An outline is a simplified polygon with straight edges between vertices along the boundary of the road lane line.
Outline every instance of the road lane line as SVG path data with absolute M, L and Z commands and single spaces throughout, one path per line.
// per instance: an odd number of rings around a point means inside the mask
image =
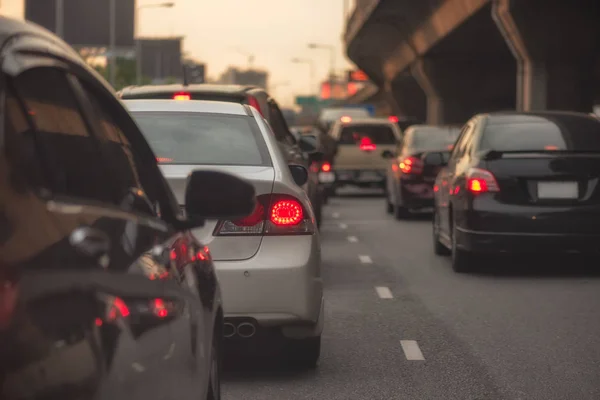
M 401 345 L 405 355 L 406 359 L 412 361 L 424 361 L 425 359 L 416 340 L 401 340 Z
M 359 255 L 358 257 L 361 263 L 368 264 L 372 264 L 373 262 L 370 256 L 366 255 Z
M 388 287 L 375 287 L 375 289 L 378 295 L 381 299 L 392 299 L 393 297 L 393 295 Z
M 348 236 L 347 240 L 352 243 L 356 243 L 358 242 L 358 238 L 355 236 Z
M 337 212 L 333 212 L 335 213 L 332 213 L 332 217 L 335 218 L 339 218 L 340 216 L 341 215 Z
M 344 223 L 340 223 L 339 226 L 341 229 L 347 229 L 348 225 Z

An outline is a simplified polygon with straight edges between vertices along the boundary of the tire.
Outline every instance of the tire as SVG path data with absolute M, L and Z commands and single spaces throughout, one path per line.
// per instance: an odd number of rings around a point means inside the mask
M 458 248 L 457 243 L 457 239 L 456 228 L 453 224 L 452 233 L 452 246 L 451 250 L 452 262 L 452 268 L 454 272 L 459 273 L 464 273 L 473 272 L 475 262 L 473 253 Z
M 394 216 L 396 220 L 402 220 L 407 219 L 410 215 L 410 214 L 407 208 L 402 206 L 396 205 L 393 208 Z
M 212 352 L 212 356 L 210 374 L 209 385 L 207 397 L 207 400 L 221 400 L 221 356 L 219 350 L 217 332 L 213 339 Z
M 288 339 L 289 360 L 295 366 L 299 368 L 308 369 L 316 368 L 320 357 L 321 341 L 321 336 L 300 339 Z
M 447 256 L 451 254 L 450 250 L 440 242 L 439 237 L 439 215 L 436 210 L 434 210 L 432 226 L 433 245 L 434 249 L 434 254 L 442 256 Z
M 389 198 L 386 197 L 386 211 L 388 214 L 392 214 L 394 212 L 394 208 L 393 204 L 390 203 Z

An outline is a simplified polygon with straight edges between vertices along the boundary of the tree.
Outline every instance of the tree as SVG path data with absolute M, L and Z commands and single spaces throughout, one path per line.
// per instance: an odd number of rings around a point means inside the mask
M 127 86 L 136 85 L 136 59 L 117 58 L 116 63 L 116 72 L 114 89 L 117 91 Z M 109 82 L 110 77 L 109 75 L 110 65 L 104 66 L 98 65 L 93 67 Z M 150 84 L 151 80 L 147 77 L 142 77 L 141 82 L 143 84 Z

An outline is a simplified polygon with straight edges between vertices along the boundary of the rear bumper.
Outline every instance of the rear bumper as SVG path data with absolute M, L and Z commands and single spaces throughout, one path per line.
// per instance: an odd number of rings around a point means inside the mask
M 318 234 L 293 236 L 265 236 L 256 255 L 249 259 L 237 261 L 215 261 L 218 279 L 222 289 L 223 305 L 226 318 L 245 317 L 254 319 L 261 327 L 271 327 L 297 325 L 317 325 L 320 317 L 323 299 L 323 286 L 320 268 L 321 258 Z
M 486 253 L 490 254 L 505 253 L 536 254 L 600 254 L 600 235 L 557 234 L 502 232 L 503 233 L 470 230 L 463 228 L 457 227 L 457 243 L 459 248 L 477 253 Z
M 386 169 L 381 169 L 366 168 L 362 169 L 335 169 L 336 178 L 335 182 L 336 186 L 343 185 L 368 186 L 376 186 L 380 185 L 384 187 L 386 179 Z
M 425 182 L 410 182 L 400 181 L 400 187 L 402 203 L 403 206 L 410 209 L 416 209 L 433 208 L 434 204 L 433 184 Z

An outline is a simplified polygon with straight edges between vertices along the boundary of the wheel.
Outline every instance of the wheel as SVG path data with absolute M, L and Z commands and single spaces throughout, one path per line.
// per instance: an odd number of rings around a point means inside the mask
M 439 223 L 439 215 L 436 210 L 434 210 L 432 227 L 433 235 L 433 241 L 434 253 L 437 255 L 450 255 L 450 250 L 440 242 L 439 237 L 439 230 L 440 232 Z
M 410 214 L 407 208 L 402 206 L 396 205 L 393 208 L 394 215 L 397 220 L 402 220 L 407 218 L 411 215 Z
M 458 248 L 457 243 L 457 231 L 455 226 L 453 224 L 452 233 L 452 245 L 451 249 L 452 263 L 452 268 L 455 272 L 460 273 L 465 273 L 472 272 L 474 268 L 474 257 L 472 253 Z
M 218 340 L 219 340 L 215 332 L 215 337 L 213 338 L 212 353 L 212 357 L 210 371 L 209 387 L 208 389 L 207 400 L 221 400 L 221 383 L 220 379 L 221 373 L 221 360 L 219 351 Z
M 320 357 L 321 341 L 321 336 L 300 339 L 288 339 L 289 359 L 295 367 L 311 369 L 316 367 Z

